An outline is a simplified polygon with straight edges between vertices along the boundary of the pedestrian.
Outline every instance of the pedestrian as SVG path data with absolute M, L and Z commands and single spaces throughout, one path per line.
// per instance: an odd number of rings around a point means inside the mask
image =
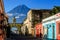
M 42 40 L 43 36 L 41 32 L 40 35 L 40 40 Z

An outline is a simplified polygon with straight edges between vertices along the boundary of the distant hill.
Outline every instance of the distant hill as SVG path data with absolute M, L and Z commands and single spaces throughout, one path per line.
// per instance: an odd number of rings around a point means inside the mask
M 26 17 L 27 13 L 30 9 L 25 5 L 20 5 L 16 7 L 11 10 L 7 13 L 9 17 L 9 23 L 12 23 L 12 19 L 15 15 L 16 19 L 17 24 L 18 23 L 22 23 L 23 21 Z

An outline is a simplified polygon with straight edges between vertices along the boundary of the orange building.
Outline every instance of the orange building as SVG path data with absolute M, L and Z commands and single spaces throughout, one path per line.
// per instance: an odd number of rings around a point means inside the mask
M 36 37 L 42 37 L 43 35 L 43 30 L 42 23 L 39 23 L 35 25 L 36 31 Z

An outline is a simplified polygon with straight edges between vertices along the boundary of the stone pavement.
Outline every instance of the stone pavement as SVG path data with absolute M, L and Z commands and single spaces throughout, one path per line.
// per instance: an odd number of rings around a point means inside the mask
M 11 34 L 10 37 L 11 38 L 6 38 L 6 40 L 52 40 L 50 39 L 43 39 L 30 36 L 27 36 L 15 34 Z

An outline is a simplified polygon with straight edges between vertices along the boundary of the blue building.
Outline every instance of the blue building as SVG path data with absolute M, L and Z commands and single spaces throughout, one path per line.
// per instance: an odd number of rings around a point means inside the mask
M 44 19 L 43 18 L 42 23 L 44 31 L 44 38 L 52 39 L 56 39 L 56 24 L 55 19 L 55 15 L 52 16 Z

